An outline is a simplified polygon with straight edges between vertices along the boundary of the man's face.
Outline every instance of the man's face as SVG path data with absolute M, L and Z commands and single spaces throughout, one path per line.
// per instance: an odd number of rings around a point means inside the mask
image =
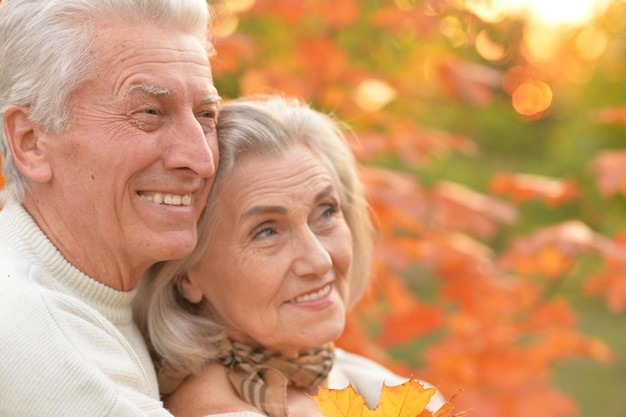
M 52 167 L 51 189 L 44 210 L 55 211 L 52 224 L 42 226 L 63 254 L 76 266 L 89 274 L 105 273 L 137 275 L 155 261 L 182 257 L 190 253 L 196 243 L 196 222 L 204 205 L 214 177 L 218 155 L 215 127 L 218 101 L 205 49 L 193 36 L 149 24 L 119 24 L 103 25 L 95 37 L 96 73 L 94 78 L 80 87 L 71 98 L 72 112 L 68 130 L 58 136 L 42 134 L 42 144 Z

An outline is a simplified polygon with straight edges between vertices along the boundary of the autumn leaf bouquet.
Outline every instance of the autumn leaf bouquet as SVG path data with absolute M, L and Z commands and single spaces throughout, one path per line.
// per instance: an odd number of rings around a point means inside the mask
M 317 404 L 320 411 L 325 417 L 455 417 L 459 417 L 465 413 L 453 414 L 454 404 L 454 396 L 439 409 L 432 413 L 425 408 L 436 391 L 436 388 L 425 388 L 417 379 L 411 379 L 401 385 L 391 386 L 383 385 L 378 404 L 374 410 L 368 409 L 362 396 L 356 392 L 351 385 L 343 389 L 334 389 L 320 388 L 318 394 L 312 397 Z

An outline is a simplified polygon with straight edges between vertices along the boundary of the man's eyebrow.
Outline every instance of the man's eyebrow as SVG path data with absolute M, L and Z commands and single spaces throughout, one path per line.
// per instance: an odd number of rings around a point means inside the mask
M 210 94 L 204 97 L 201 101 L 204 104 L 214 105 L 218 105 L 222 102 L 222 98 L 216 93 L 214 94 Z
M 157 87 L 143 83 L 138 83 L 132 85 L 128 90 L 125 96 L 127 97 L 131 95 L 135 90 L 140 90 L 152 96 L 170 96 L 173 94 L 172 91 L 166 88 Z

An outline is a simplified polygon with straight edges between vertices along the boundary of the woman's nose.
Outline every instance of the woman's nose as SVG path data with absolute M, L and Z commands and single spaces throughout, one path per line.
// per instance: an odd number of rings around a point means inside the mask
M 322 241 L 308 226 L 304 226 L 300 230 L 294 237 L 293 247 L 294 253 L 294 257 L 292 265 L 293 272 L 298 276 L 305 277 L 319 277 L 328 273 L 332 267 L 332 259 L 329 252 Z

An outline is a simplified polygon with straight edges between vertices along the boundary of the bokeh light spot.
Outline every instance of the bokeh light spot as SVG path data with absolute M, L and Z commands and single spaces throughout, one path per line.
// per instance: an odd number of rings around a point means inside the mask
M 396 90 L 385 81 L 370 79 L 362 82 L 358 85 L 354 98 L 355 104 L 361 109 L 368 112 L 373 112 L 378 111 L 394 99 L 397 94 Z
M 512 103 L 515 110 L 520 114 L 524 116 L 535 116 L 545 111 L 551 106 L 553 96 L 551 88 L 546 83 L 535 80 L 530 80 L 521 84 L 514 92 L 512 96 Z
M 530 71 L 526 68 L 522 66 L 513 66 L 508 69 L 505 73 L 503 77 L 502 84 L 503 89 L 507 94 L 512 95 L 518 87 L 531 77 Z
M 485 59 L 491 61 L 498 61 L 502 59 L 505 55 L 505 51 L 504 47 L 497 43 L 492 40 L 484 29 L 480 32 L 479 32 L 475 40 L 475 47 L 478 53 Z
M 608 37 L 606 33 L 600 30 L 593 28 L 586 28 L 580 32 L 576 38 L 576 46 L 580 57 L 586 60 L 591 61 L 598 59 L 605 53 L 608 45 Z
M 229 11 L 221 11 L 215 18 L 212 24 L 211 29 L 212 34 L 217 37 L 227 37 L 235 33 L 238 28 L 239 24 L 239 19 L 237 15 Z

